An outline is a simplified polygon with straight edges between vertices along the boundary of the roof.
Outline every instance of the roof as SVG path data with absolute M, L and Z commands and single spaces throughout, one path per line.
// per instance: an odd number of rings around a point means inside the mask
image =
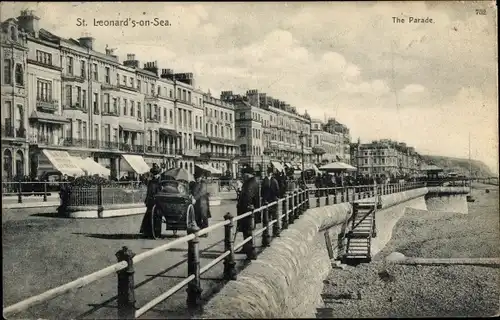
M 421 167 L 421 171 L 443 171 L 443 169 L 435 165 L 422 165 Z

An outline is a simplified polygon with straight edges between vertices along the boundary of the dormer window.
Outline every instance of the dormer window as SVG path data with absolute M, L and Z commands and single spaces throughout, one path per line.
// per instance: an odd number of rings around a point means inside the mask
M 10 30 L 11 32 L 11 38 L 13 41 L 17 41 L 18 40 L 17 29 L 15 26 L 11 26 Z

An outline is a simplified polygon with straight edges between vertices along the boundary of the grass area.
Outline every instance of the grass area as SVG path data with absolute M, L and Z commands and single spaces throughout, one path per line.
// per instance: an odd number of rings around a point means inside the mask
M 499 203 L 498 187 L 482 186 L 473 192 L 477 202 L 469 203 L 469 214 L 457 214 L 409 210 L 396 225 L 390 242 L 370 263 L 339 270 L 333 270 L 325 282 L 324 295 L 325 307 L 317 317 L 368 317 L 411 317 L 490 316 L 498 313 L 500 305 L 499 296 L 500 270 L 496 268 L 473 266 L 413 266 L 389 264 L 383 259 L 394 250 L 410 257 L 437 258 L 485 258 L 500 257 L 499 238 Z M 346 294 L 359 299 L 338 299 L 339 294 Z M 485 192 L 486 188 L 490 189 L 490 193 Z

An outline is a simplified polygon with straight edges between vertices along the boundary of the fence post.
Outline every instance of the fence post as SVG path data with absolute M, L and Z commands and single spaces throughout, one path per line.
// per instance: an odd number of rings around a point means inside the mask
M 22 184 L 20 180 L 18 183 L 18 203 L 22 203 Z
M 343 186 L 341 189 L 341 203 L 344 203 L 345 201 L 345 193 L 346 187 Z
M 276 220 L 276 221 L 273 225 L 272 231 L 273 233 L 273 237 L 279 237 L 280 235 L 281 230 L 282 226 L 281 219 L 279 218 L 280 214 L 279 209 L 279 198 L 276 202 L 275 207 L 273 205 L 272 211 L 273 209 L 273 213 L 270 218 L 274 220 L 275 218 Z
M 199 228 L 196 224 L 190 224 L 187 230 L 188 234 L 194 234 L 195 238 L 188 242 L 188 258 L 187 262 L 188 266 L 188 276 L 194 275 L 194 279 L 189 282 L 187 288 L 187 304 L 188 308 L 192 309 L 198 307 L 200 304 L 201 295 L 202 291 L 200 281 L 200 267 L 199 244 L 199 238 L 198 234 Z
M 330 203 L 329 204 L 330 200 L 329 202 L 330 198 L 330 188 L 326 188 L 326 193 L 325 206 L 328 206 Z M 334 197 L 334 204 L 335 202 L 335 195 Z M 335 190 L 334 191 L 335 193 Z
M 117 272 L 118 280 L 118 293 L 117 297 L 118 311 L 118 319 L 135 319 L 135 309 L 134 274 L 133 257 L 136 255 L 125 246 L 115 254 L 119 262 L 126 261 L 128 266 L 124 269 Z
M 287 229 L 289 224 L 288 213 L 288 209 L 289 205 L 288 200 L 288 196 L 285 192 L 285 196 L 283 199 L 282 206 L 282 210 L 283 220 L 282 229 Z
M 47 184 L 45 181 L 43 184 L 44 191 L 43 192 L 43 201 L 46 202 L 47 202 Z
M 251 248 L 247 253 L 246 251 L 247 257 L 247 258 L 251 260 L 256 260 L 257 256 L 255 245 L 255 209 L 252 209 L 252 213 L 249 217 L 250 222 L 249 220 L 251 231 L 251 239 L 248 243 Z
M 97 208 L 98 218 L 103 218 L 103 214 L 102 197 L 102 185 L 98 184 L 100 185 L 97 185 Z
M 310 210 L 310 195 L 309 190 L 306 185 L 306 189 L 304 190 L 305 200 L 304 198 L 305 204 L 305 210 L 306 212 L 309 208 Z
M 316 207 L 320 207 L 321 192 L 322 192 L 321 188 L 317 188 L 316 193 L 317 197 L 316 198 Z
M 294 193 L 292 192 L 290 192 L 289 197 L 289 203 L 288 201 L 289 206 L 288 210 L 289 212 L 287 213 L 288 217 L 288 222 L 289 224 L 293 224 L 295 219 L 294 212 Z
M 229 255 L 225 257 L 224 264 L 224 280 L 236 280 L 237 277 L 235 267 L 236 264 L 235 261 L 234 244 L 232 235 L 232 231 L 234 226 L 233 217 L 229 211 L 224 216 L 224 220 L 229 220 L 229 224 L 225 225 L 225 230 L 224 235 L 225 233 L 224 243 L 225 251 L 230 251 Z
M 292 213 L 294 216 L 294 220 L 298 218 L 299 210 L 299 197 L 298 192 L 296 189 L 294 192 L 294 209 Z
M 262 234 L 262 246 L 265 247 L 269 247 L 270 243 L 270 236 L 269 227 L 270 229 L 269 212 L 268 207 L 266 207 L 262 210 L 262 219 L 263 225 L 265 228 Z M 267 206 L 267 201 L 265 201 L 262 205 Z

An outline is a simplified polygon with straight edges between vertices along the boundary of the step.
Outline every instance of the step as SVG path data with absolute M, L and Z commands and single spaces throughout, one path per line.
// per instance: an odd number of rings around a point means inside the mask
M 360 248 L 355 250 L 352 248 L 351 248 L 347 250 L 347 254 L 353 253 L 354 254 L 368 254 L 368 248 Z
M 347 254 L 343 256 L 346 258 L 364 258 L 368 257 L 368 254 L 360 253 L 350 253 L 352 254 Z
M 366 232 L 364 233 L 356 233 L 348 236 L 348 238 L 369 238 L 371 236 L 371 232 Z

